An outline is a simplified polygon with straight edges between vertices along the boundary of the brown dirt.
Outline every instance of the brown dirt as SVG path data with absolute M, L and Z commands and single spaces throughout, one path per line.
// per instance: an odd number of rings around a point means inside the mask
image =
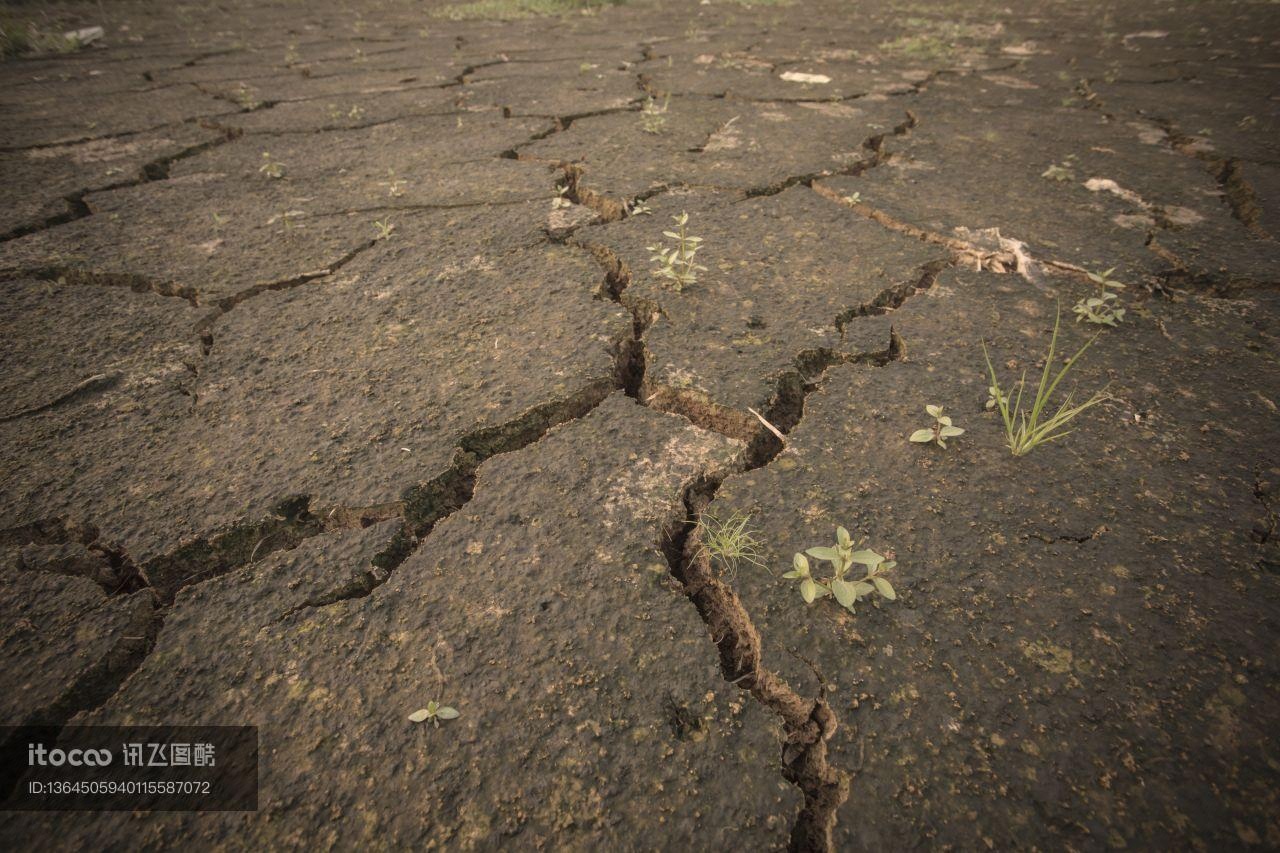
M 488 19 L 441 3 L 188 5 L 61 3 L 60 16 L 108 31 L 96 47 L 0 63 L 0 297 L 0 471 L 0 725 L 255 723 L 261 727 L 260 809 L 254 813 L 0 814 L 0 842 L 16 849 L 296 848 L 818 849 L 1279 849 L 1280 486 L 1277 285 L 1280 136 L 1274 56 L 1280 13 L 1266 4 L 728 2 L 637 0 L 559 16 Z M 1060 440 L 1015 459 L 986 400 L 985 341 L 1004 380 L 1039 370 L 1059 303 L 1068 352 L 1094 332 L 1069 311 L 1112 266 L 1127 316 L 1100 335 L 1067 384 L 1111 394 Z M 897 602 L 805 605 L 784 572 L 794 551 L 826 542 L 837 523 L 896 559 Z M 682 211 L 703 243 L 699 280 L 678 292 L 653 273 L 650 248 Z M 708 558 L 700 518 L 750 512 L 769 569 Z M 967 431 L 945 450 L 906 441 L 939 404 Z M 440 729 L 406 718 L 434 698 L 462 713 Z M 7 756 L 0 795 L 22 776 Z

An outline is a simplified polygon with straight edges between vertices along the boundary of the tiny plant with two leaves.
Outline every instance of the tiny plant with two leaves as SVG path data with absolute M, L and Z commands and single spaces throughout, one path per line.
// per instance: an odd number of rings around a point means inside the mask
M 572 200 L 568 198 L 568 193 L 570 188 L 568 183 L 558 183 L 556 186 L 556 195 L 551 201 L 552 210 L 564 208 L 569 208 L 573 206 Z
M 1123 319 L 1126 310 L 1117 303 L 1118 295 L 1110 290 L 1121 290 L 1125 288 L 1124 284 L 1109 277 L 1115 268 L 1114 267 L 1100 273 L 1090 272 L 1086 273 L 1090 280 L 1099 286 L 1100 292 L 1098 296 L 1083 298 L 1072 307 L 1078 322 L 1083 320 L 1093 324 L 1114 327 Z
M 836 540 L 834 546 L 813 547 L 794 555 L 792 570 L 784 574 L 785 578 L 799 580 L 801 597 L 808 605 L 819 598 L 830 596 L 852 613 L 857 601 L 877 593 L 887 600 L 896 600 L 896 592 L 883 574 L 897 564 L 872 550 L 864 549 L 855 550 L 853 541 L 847 530 L 841 526 L 836 528 Z M 832 563 L 832 575 L 823 581 L 813 576 L 808 557 Z M 849 570 L 856 564 L 863 568 L 863 576 L 855 581 L 849 578 Z
M 689 218 L 687 212 L 682 212 L 679 216 L 673 216 L 677 231 L 663 231 L 663 235 L 676 241 L 676 245 L 669 249 L 659 244 L 646 247 L 653 254 L 649 260 L 659 265 L 652 271 L 656 276 L 668 280 L 673 290 L 680 291 L 686 286 L 696 283 L 697 273 L 708 269 L 694 262 L 696 254 L 701 248 L 703 238 L 688 235 L 686 228 Z
M 429 720 L 438 728 L 441 720 L 450 720 L 459 717 L 459 711 L 449 706 L 443 706 L 434 700 L 430 700 L 426 707 L 418 710 L 409 715 L 408 719 L 412 722 L 419 723 Z
M 762 543 L 757 537 L 757 531 L 750 526 L 750 515 L 735 511 L 723 519 L 709 512 L 704 512 L 698 522 L 698 531 L 701 535 L 701 549 L 707 556 L 720 564 L 726 574 L 733 576 L 740 564 L 745 563 L 768 569 L 762 550 Z
M 1017 392 L 1011 404 L 1009 396 L 1001 387 L 984 340 L 983 347 L 991 384 L 989 390 L 1001 416 L 1005 428 L 1007 443 L 1014 456 L 1023 456 L 1041 444 L 1059 439 L 1070 432 L 1066 427 L 1077 416 L 1086 410 L 1110 398 L 1104 389 L 1095 393 L 1082 403 L 1073 403 L 1075 391 L 1069 392 L 1053 413 L 1049 414 L 1049 402 L 1058 386 L 1098 336 L 1091 338 L 1065 362 L 1060 370 L 1051 377 L 1051 371 L 1055 361 L 1060 319 L 1060 308 L 1055 317 L 1055 325 L 1040 380 L 1035 390 L 1034 399 L 1024 406 L 1025 368 L 1017 385 Z
M 932 427 L 915 430 L 908 439 L 914 443 L 927 443 L 934 442 L 941 448 L 946 449 L 946 439 L 957 437 L 963 434 L 966 430 L 953 425 L 951 418 L 943 414 L 943 407 L 934 405 L 926 405 L 925 409 L 928 414 L 934 418 L 935 423 Z

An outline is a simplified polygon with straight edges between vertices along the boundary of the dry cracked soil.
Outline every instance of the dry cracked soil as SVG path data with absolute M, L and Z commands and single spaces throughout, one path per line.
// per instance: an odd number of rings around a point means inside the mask
M 67 734 L 84 725 L 258 725 L 257 811 L 0 812 L 0 846 L 16 850 L 302 849 L 1280 850 L 1280 6 L 1265 2 L 701 0 L 166 4 L 117 0 L 4 6 L 7 33 L 104 27 L 92 45 L 22 53 L 0 62 L 0 724 Z M 1057 392 L 1106 390 L 1061 439 L 1014 457 L 989 397 L 988 357 L 1003 385 L 1039 376 L 1061 311 L 1055 366 L 1092 339 Z M 794 552 L 829 542 L 837 525 L 892 559 L 896 599 L 805 602 L 787 571 Z M 651 257 L 681 214 L 700 243 L 696 281 L 677 287 Z M 755 561 L 726 560 L 707 531 L 730 518 L 750 518 Z M 907 441 L 931 420 L 924 406 L 940 405 L 966 432 L 943 447 Z M 1108 289 L 1125 312 L 1115 326 L 1078 322 L 1072 307 Z M 8 734 L 0 798 L 17 790 L 27 769 Z M 440 727 L 407 719 L 431 700 L 459 710 Z

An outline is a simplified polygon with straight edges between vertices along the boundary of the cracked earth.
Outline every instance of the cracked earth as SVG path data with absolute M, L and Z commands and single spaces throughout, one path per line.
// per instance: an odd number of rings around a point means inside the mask
M 56 7 L 71 25 L 104 25 L 104 40 L 78 52 L 0 62 L 0 290 L 3 294 L 0 440 L 0 725 L 258 724 L 262 743 L 258 812 L 1 814 L 0 839 L 10 849 L 538 848 L 577 849 L 1280 849 L 1280 420 L 1280 65 L 1280 6 L 1255 2 L 1065 3 L 633 2 L 551 17 L 474 18 L 437 3 L 167 5 L 127 1 Z M 1067 353 L 1095 333 L 1068 309 L 1097 290 L 1087 274 L 1113 268 L 1127 316 L 1100 335 L 1067 383 L 1110 392 L 1065 438 L 1015 459 L 987 399 L 984 341 L 1002 375 L 1038 374 L 1060 304 Z M 897 602 L 805 605 L 784 572 L 793 552 L 826 542 L 837 523 L 896 558 Z M 706 553 L 699 519 L 749 513 L 770 567 L 727 570 Z M 677 292 L 654 273 L 649 249 L 682 211 L 703 243 L 699 281 Z M 908 443 L 928 404 L 942 405 L 967 432 L 944 449 Z M 461 716 L 439 729 L 406 720 L 431 698 L 458 707 Z M 668 107 L 655 134 L 644 130 L 648 101 Z M 20 782 L 6 763 L 0 796 Z

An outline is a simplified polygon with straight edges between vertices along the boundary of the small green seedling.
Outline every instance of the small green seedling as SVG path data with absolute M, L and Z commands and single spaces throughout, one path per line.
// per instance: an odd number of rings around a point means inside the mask
M 377 232 L 376 240 L 387 240 L 394 233 L 396 226 L 388 220 L 376 220 L 373 224 Z
M 677 241 L 677 245 L 669 250 L 659 244 L 647 247 L 647 251 L 654 253 L 649 260 L 660 265 L 652 271 L 656 276 L 669 280 L 674 290 L 680 291 L 686 286 L 697 282 L 697 273 L 708 269 L 696 263 L 694 259 L 701 246 L 702 238 L 687 235 L 686 227 L 689 217 L 685 211 L 678 216 L 672 216 L 677 226 L 677 231 L 664 231 L 663 235 Z
M 1077 314 L 1077 322 L 1084 320 L 1094 324 L 1115 327 L 1123 318 L 1126 309 L 1119 307 L 1113 302 L 1118 298 L 1116 294 L 1104 291 L 1100 296 L 1083 299 L 1076 303 L 1072 310 Z
M 1088 278 L 1100 287 L 1101 291 L 1099 296 L 1082 299 L 1072 308 L 1077 317 L 1077 322 L 1084 320 L 1094 324 L 1115 327 L 1123 318 L 1126 310 L 1116 302 L 1118 296 L 1109 290 L 1126 288 L 1124 284 L 1109 278 L 1115 267 L 1100 273 L 1088 272 Z
M 914 443 L 923 443 L 936 442 L 940 448 L 946 449 L 946 439 L 956 437 L 963 434 L 966 430 L 953 425 L 950 417 L 943 415 L 943 408 L 935 405 L 926 405 L 925 409 L 927 413 L 935 419 L 934 427 L 915 430 L 908 439 Z
M 459 717 L 459 712 L 454 708 L 441 705 L 433 700 L 428 702 L 426 707 L 410 714 L 408 718 L 411 722 L 420 723 L 429 720 L 438 728 L 441 720 L 450 720 Z
M 855 205 L 860 203 L 861 199 L 860 192 L 856 192 L 842 197 L 844 202 L 849 205 Z
M 660 106 L 652 96 L 647 97 L 641 111 L 642 128 L 644 132 L 652 134 L 664 133 L 671 96 L 667 95 Z
M 800 580 L 800 595 L 808 605 L 818 598 L 830 596 L 852 613 L 857 601 L 877 593 L 887 600 L 896 600 L 896 593 L 889 581 L 882 574 L 896 566 L 896 562 L 868 549 L 855 550 L 851 535 L 840 525 L 836 530 L 836 541 L 834 547 L 813 547 L 793 556 L 793 568 L 782 577 Z M 832 576 L 825 581 L 813 577 L 807 553 L 809 557 L 832 563 Z M 864 575 L 860 580 L 850 581 L 847 577 L 849 570 L 855 563 L 864 567 Z
M 1002 394 L 998 387 L 992 385 L 987 388 L 988 398 L 984 404 L 984 408 L 989 411 L 995 408 L 999 405 L 1007 405 L 1008 401 L 1007 395 Z
M 569 185 L 565 183 L 563 184 L 557 184 L 556 189 L 557 195 L 552 200 L 552 209 L 569 208 L 574 204 L 567 196 L 569 189 Z
M 1052 415 L 1045 417 L 1049 401 L 1058 385 L 1097 338 L 1096 335 L 1084 344 L 1063 366 L 1059 372 L 1050 379 L 1050 372 L 1056 356 L 1056 344 L 1060 326 L 1060 313 L 1059 309 L 1041 377 L 1029 410 L 1022 407 L 1022 403 L 1026 382 L 1026 372 L 1024 368 L 1012 406 L 1000 385 L 984 341 L 983 349 L 988 368 L 992 394 L 1004 423 L 1008 445 L 1014 456 L 1022 456 L 1042 444 L 1061 438 L 1071 431 L 1065 428 L 1077 415 L 1109 398 L 1105 389 L 1096 393 L 1083 403 L 1072 405 L 1074 391 L 1070 392 Z
M 278 179 L 283 177 L 284 172 L 283 165 L 272 158 L 269 152 L 264 151 L 262 154 L 262 164 L 260 167 L 259 172 L 273 179 Z
M 708 557 L 718 561 L 727 574 L 733 575 L 742 562 L 768 569 L 761 550 L 762 544 L 751 527 L 749 515 L 735 511 L 723 519 L 709 512 L 704 512 L 698 522 L 702 550 Z
M 1110 278 L 1116 267 L 1112 267 L 1100 273 L 1090 272 L 1086 273 L 1089 279 L 1100 286 L 1103 290 L 1110 289 L 1125 289 L 1126 285 L 1116 280 Z
M 630 203 L 624 202 L 624 206 L 628 216 L 650 215 L 653 211 L 644 200 L 636 200 Z

